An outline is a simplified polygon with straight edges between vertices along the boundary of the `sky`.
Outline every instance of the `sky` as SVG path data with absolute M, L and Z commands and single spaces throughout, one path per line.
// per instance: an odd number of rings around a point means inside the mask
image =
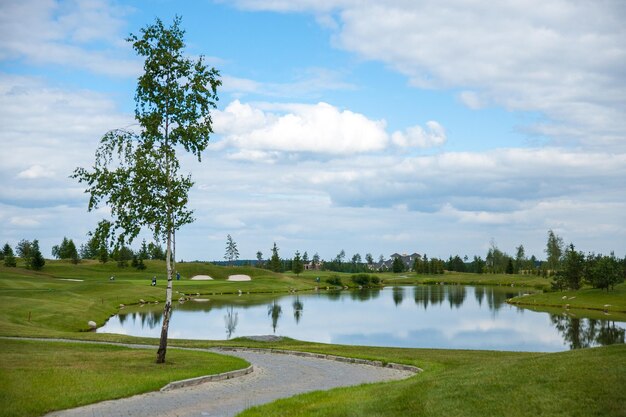
M 275 241 L 282 257 L 292 257 L 296 250 L 331 260 L 343 249 L 349 259 L 355 253 L 387 257 L 393 253 L 417 253 L 446 258 L 450 255 L 484 256 L 492 243 L 511 255 L 521 243 L 528 254 L 544 258 L 548 229 L 585 252 L 626 254 L 626 25 L 626 1 L 511 0 L 502 2 L 445 0 L 199 0 L 195 1 L 155 0 L 0 0 L 0 240 L 14 246 L 20 239 L 38 239 L 45 257 L 66 235 L 80 245 L 108 211 L 106 205 L 89 213 L 84 186 L 69 177 L 76 167 L 91 168 L 100 138 L 109 130 L 133 125 L 135 86 L 143 64 L 125 39 L 160 17 L 168 26 L 177 14 L 182 18 L 188 57 L 202 56 L 222 74 L 218 106 L 212 113 L 214 131 L 201 162 L 181 154 L 182 168 L 196 181 L 189 198 L 196 220 L 177 232 L 177 260 L 223 260 L 228 233 L 235 239 L 242 259 L 254 259 L 258 250 L 268 259 Z

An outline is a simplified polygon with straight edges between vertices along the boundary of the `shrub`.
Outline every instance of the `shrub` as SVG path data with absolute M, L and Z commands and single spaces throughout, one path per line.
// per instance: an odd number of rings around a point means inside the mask
M 351 278 L 352 282 L 357 285 L 365 286 L 369 285 L 370 281 L 370 276 L 367 274 L 362 273 L 360 274 L 352 275 Z
M 340 277 L 338 275 L 334 275 L 329 277 L 325 280 L 328 284 L 335 286 L 343 286 L 343 284 Z

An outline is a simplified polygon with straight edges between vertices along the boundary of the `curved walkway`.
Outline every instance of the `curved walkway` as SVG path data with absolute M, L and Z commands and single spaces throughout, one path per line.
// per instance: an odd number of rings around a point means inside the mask
M 217 349 L 210 350 L 242 358 L 253 364 L 254 372 L 244 376 L 217 382 L 207 382 L 200 385 L 167 391 L 153 392 L 117 400 L 106 401 L 78 408 L 50 413 L 46 416 L 84 416 L 101 417 L 130 416 L 163 417 L 206 416 L 217 417 L 234 416 L 241 411 L 252 406 L 310 391 L 331 389 L 337 387 L 354 385 L 406 378 L 415 374 L 408 371 L 358 364 L 340 362 L 324 359 L 266 352 L 241 350 L 224 352 Z

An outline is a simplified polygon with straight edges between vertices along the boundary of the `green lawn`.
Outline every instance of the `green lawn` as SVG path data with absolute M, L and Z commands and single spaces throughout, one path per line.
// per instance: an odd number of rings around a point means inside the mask
M 249 365 L 242 359 L 205 352 L 185 351 L 173 349 L 168 349 L 167 364 L 156 365 L 156 349 L 131 349 L 118 346 L 52 342 L 24 341 L 0 339 L 0 349 L 2 356 L 0 363 L 0 415 L 9 417 L 42 415 L 50 411 L 69 408 L 109 399 L 120 398 L 159 389 L 172 381 L 244 368 Z
M 0 300 L 3 306 L 3 313 L 0 317 L 0 335 L 13 336 L 57 336 L 65 332 L 89 331 L 87 322 L 91 320 L 100 325 L 109 317 L 117 312 L 120 305 L 138 304 L 141 299 L 148 302 L 165 301 L 165 263 L 161 261 L 146 261 L 147 269 L 141 272 L 133 268 L 118 268 L 112 261 L 104 265 L 94 261 L 86 261 L 76 265 L 63 261 L 47 261 L 43 271 L 37 272 L 20 268 L 0 267 Z M 221 267 L 205 263 L 178 263 L 177 267 L 182 277 L 180 281 L 174 280 L 174 300 L 178 299 L 182 294 L 214 295 L 219 294 L 236 294 L 240 290 L 244 292 L 259 293 L 287 292 L 291 289 L 306 290 L 314 288 L 307 282 L 264 270 L 246 267 Z M 232 282 L 225 280 L 231 274 L 244 274 L 252 276 L 251 282 Z M 212 276 L 214 281 L 193 281 L 188 278 L 199 274 Z M 155 288 L 150 285 L 151 279 L 156 274 L 158 284 Z M 114 281 L 108 280 L 111 275 L 116 276 Z
M 621 313 L 626 313 L 626 282 L 615 286 L 614 290 L 608 291 L 599 289 L 585 288 L 575 291 L 549 292 L 538 294 L 533 294 L 512 299 L 511 303 L 522 306 L 538 306 L 559 307 L 563 308 L 567 305 L 572 309 L 592 309 L 601 311 Z
M 606 347 L 549 354 L 533 353 L 460 351 L 409 349 L 404 350 L 361 348 L 347 349 L 355 356 L 366 356 L 415 364 L 424 368 L 424 372 L 406 380 L 309 393 L 250 409 L 240 414 L 241 417 L 304 416 L 479 416 L 581 416 L 626 416 L 626 345 L 614 345 Z M 334 351 L 330 346 L 327 350 Z
M 245 346 L 309 351 L 416 365 L 425 371 L 407 380 L 307 394 L 248 411 L 243 415 L 381 416 L 428 415 L 585 416 L 626 416 L 626 345 L 620 345 L 551 354 L 535 353 L 384 348 L 330 345 L 289 340 L 273 343 L 253 342 L 245 338 L 228 341 L 202 341 L 170 340 L 169 347 Z M 109 398 L 117 398 L 156 389 L 173 380 L 242 367 L 241 362 L 224 363 L 207 353 L 169 350 L 166 366 L 154 365 L 155 350 L 133 350 L 110 346 L 0 340 L 3 358 L 0 362 L 0 415 L 40 415 L 49 410 L 65 408 Z M 98 334 L 87 331 L 87 321 L 94 320 L 100 325 L 122 305 L 136 304 L 140 300 L 162 303 L 165 295 L 164 262 L 148 261 L 146 270 L 120 269 L 113 263 L 84 262 L 76 266 L 62 261 L 47 261 L 43 271 L 35 272 L 20 268 L 0 268 L 0 301 L 4 308 L 0 320 L 0 335 L 49 337 L 156 344 L 156 340 L 111 334 Z M 297 277 L 251 268 L 226 268 L 204 263 L 177 264 L 183 279 L 173 283 L 177 293 L 209 295 L 217 302 L 241 290 L 254 298 L 266 293 L 311 289 L 316 286 L 315 277 L 325 278 L 336 273 L 309 271 Z M 548 280 L 539 277 L 498 275 L 450 274 L 432 276 L 387 273 L 378 275 L 387 285 L 441 282 L 448 283 L 542 287 Z M 611 305 L 608 312 L 623 311 L 626 303 L 626 284 L 609 293 L 586 289 L 573 293 L 547 293 L 523 297 L 523 301 L 537 303 L 530 308 L 561 308 L 566 301 L 572 308 Z M 252 282 L 229 282 L 225 279 L 232 274 L 246 274 L 253 277 Z M 189 277 L 200 274 L 213 276 L 214 281 L 190 281 Z M 159 279 L 157 288 L 149 286 L 153 274 Z M 350 274 L 340 274 L 348 285 Z M 608 314 L 598 309 L 594 314 Z
M 388 272 L 373 272 L 368 275 L 380 277 L 384 285 L 397 285 L 404 284 L 408 285 L 425 284 L 438 284 L 442 283 L 449 284 L 472 285 L 498 285 L 503 286 L 526 287 L 542 290 L 546 290 L 550 288 L 550 280 L 546 278 L 533 275 L 511 274 L 480 274 L 468 273 L 448 272 L 438 275 L 419 275 L 413 272 L 394 273 Z M 354 274 L 348 273 L 340 273 L 329 271 L 305 271 L 298 276 L 290 273 L 287 275 L 307 282 L 311 285 L 318 285 L 324 287 L 328 285 L 325 281 L 329 276 L 339 276 L 345 286 L 356 286 L 352 283 L 350 277 Z M 315 284 L 315 278 L 320 276 L 320 284 Z

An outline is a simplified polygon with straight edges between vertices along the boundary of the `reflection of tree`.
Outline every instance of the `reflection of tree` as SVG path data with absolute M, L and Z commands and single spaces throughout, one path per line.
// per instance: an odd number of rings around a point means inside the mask
M 119 319 L 121 325 L 122 324 L 123 325 L 127 318 L 127 314 L 120 314 L 118 315 Z
M 426 310 L 429 303 L 430 286 L 415 286 L 413 289 L 414 300 L 416 305 L 422 304 L 424 307 Z
M 397 306 L 402 303 L 404 296 L 404 288 L 400 287 L 393 287 L 392 292 L 393 300 L 396 306 Z
M 434 305 L 442 304 L 445 298 L 446 287 L 438 285 L 435 285 L 430 287 L 429 298 L 430 303 Z
M 147 326 L 151 329 L 153 329 L 161 324 L 161 322 L 163 315 L 163 311 L 161 310 L 157 310 L 159 311 L 149 311 L 146 315 L 146 322 Z M 171 318 L 173 315 L 173 310 L 170 316 Z
M 327 296 L 329 300 L 333 300 L 334 301 L 340 299 L 341 295 L 341 291 L 337 291 L 331 290 L 332 291 L 327 291 Z
M 226 309 L 226 314 L 224 317 L 225 325 L 226 327 L 227 339 L 229 339 L 235 331 L 236 327 L 238 323 L 238 313 L 234 312 L 234 308 L 231 306 Z
M 448 288 L 448 292 L 447 296 L 451 309 L 454 305 L 454 307 L 459 308 L 463 303 L 465 299 L 466 295 L 466 290 L 465 286 L 459 285 L 455 285 L 457 286 L 452 286 Z
M 555 327 L 563 337 L 565 342 L 569 345 L 570 349 L 574 349 L 590 347 L 599 345 L 603 346 L 618 343 L 624 343 L 626 330 L 616 326 L 614 321 L 589 319 L 582 319 L 565 315 L 550 314 L 550 318 Z
M 475 290 L 475 295 L 476 299 L 479 304 L 479 306 L 482 306 L 482 304 L 485 294 L 485 288 L 480 286 L 476 287 L 475 286 L 474 292 Z
M 490 311 L 491 311 L 495 312 L 499 310 L 502 305 L 502 301 L 499 299 L 497 291 L 494 290 L 494 288 L 487 288 L 489 289 L 485 289 L 485 293 L 488 306 Z
M 294 312 L 293 314 L 297 324 L 298 324 L 302 315 L 303 309 L 303 304 L 300 300 L 298 296 L 296 296 L 296 298 L 292 304 Z
M 268 306 L 268 316 L 270 316 L 272 320 L 272 325 L 274 333 L 275 333 L 277 325 L 278 320 L 280 317 L 282 313 L 282 307 L 276 303 L 275 299 L 272 304 Z
M 363 289 L 355 290 L 350 292 L 350 296 L 352 300 L 365 301 L 379 297 L 380 289 L 361 288 Z

